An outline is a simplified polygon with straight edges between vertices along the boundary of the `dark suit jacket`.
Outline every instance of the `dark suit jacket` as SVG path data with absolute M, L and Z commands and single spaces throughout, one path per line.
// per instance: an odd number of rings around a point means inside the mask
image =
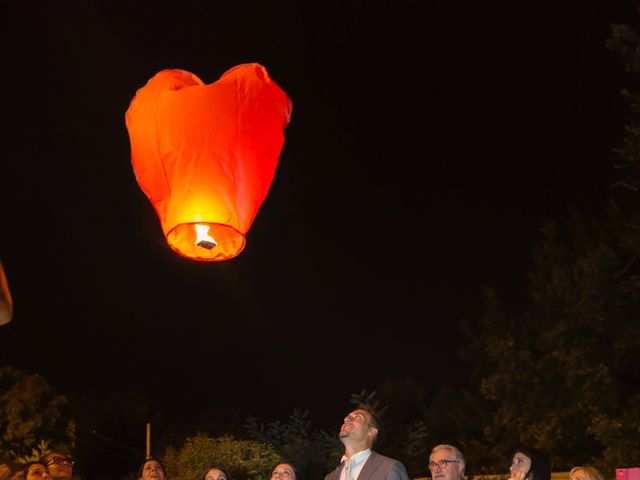
M 394 459 L 382 455 L 372 451 L 371 455 L 367 459 L 359 475 L 357 480 L 409 480 L 406 469 L 402 463 Z M 341 464 L 334 470 L 325 477 L 325 480 L 339 480 L 343 465 Z

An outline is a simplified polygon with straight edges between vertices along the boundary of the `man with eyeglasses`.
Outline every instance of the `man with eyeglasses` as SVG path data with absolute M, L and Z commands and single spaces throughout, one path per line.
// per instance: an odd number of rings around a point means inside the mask
M 324 480 L 409 480 L 405 466 L 400 462 L 392 458 L 379 454 L 372 449 L 381 429 L 381 422 L 370 408 L 365 405 L 361 405 L 345 417 L 339 433 L 339 437 L 345 448 L 341 463 L 337 468 L 326 476 Z
M 46 454 L 42 461 L 47 468 L 47 471 L 50 478 L 54 480 L 71 480 L 73 473 L 73 467 L 75 462 L 63 454 L 54 452 Z
M 429 468 L 432 480 L 464 480 L 465 472 L 465 462 L 462 454 L 458 448 L 448 444 L 439 444 L 432 449 L 429 460 Z

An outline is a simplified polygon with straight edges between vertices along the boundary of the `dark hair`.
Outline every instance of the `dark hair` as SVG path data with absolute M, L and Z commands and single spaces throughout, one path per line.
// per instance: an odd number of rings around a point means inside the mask
M 374 409 L 368 404 L 364 403 L 360 403 L 354 410 L 363 410 L 367 412 L 370 416 L 372 425 L 376 428 L 378 432 L 374 440 L 374 445 L 378 443 L 378 439 L 382 437 L 381 436 L 383 430 L 383 426 L 379 416 L 376 414 Z
M 304 476 L 302 472 L 295 463 L 290 461 L 286 459 L 280 459 L 276 465 L 272 468 L 272 472 L 274 470 L 277 465 L 284 464 L 289 465 L 292 469 L 295 476 L 295 480 L 304 480 Z
M 147 463 L 151 461 L 154 461 L 158 463 L 162 469 L 165 476 L 166 478 L 166 469 L 163 463 L 160 461 L 154 458 L 146 458 L 141 464 L 138 470 L 138 478 L 141 478 L 143 473 L 144 468 Z
M 220 466 L 216 465 L 211 465 L 204 470 L 201 477 L 201 480 L 205 480 L 208 472 L 213 469 L 216 469 L 220 471 L 226 476 L 227 480 L 232 480 L 231 476 L 226 469 Z
M 373 426 L 378 429 L 379 435 L 382 429 L 382 423 L 380 418 L 373 409 L 370 405 L 363 403 L 358 404 L 355 410 L 359 409 L 368 412 L 371 417 Z
M 525 477 L 528 480 L 551 480 L 551 464 L 548 456 L 539 450 L 531 447 L 519 446 L 512 451 L 510 459 L 512 459 L 515 454 L 519 452 L 527 456 L 531 461 L 531 466 Z

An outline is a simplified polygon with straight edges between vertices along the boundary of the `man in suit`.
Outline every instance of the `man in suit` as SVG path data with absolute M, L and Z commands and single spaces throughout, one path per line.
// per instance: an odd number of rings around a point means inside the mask
M 371 409 L 365 406 L 361 405 L 346 416 L 340 430 L 339 437 L 345 448 L 341 463 L 338 467 L 326 476 L 324 480 L 409 480 L 405 466 L 399 461 L 374 452 L 372 448 L 377 438 L 381 428 L 380 421 Z
M 459 449 L 449 444 L 438 444 L 432 450 L 429 459 L 429 468 L 431 472 L 431 476 L 433 480 L 464 480 L 465 472 L 465 463 L 463 455 Z

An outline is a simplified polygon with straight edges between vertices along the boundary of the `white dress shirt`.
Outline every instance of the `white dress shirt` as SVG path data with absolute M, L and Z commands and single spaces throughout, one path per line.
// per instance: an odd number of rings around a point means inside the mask
M 340 461 L 344 462 L 344 466 L 341 472 L 340 480 L 357 480 L 358 477 L 363 467 L 365 462 L 371 454 L 371 449 L 367 449 L 359 452 L 349 458 L 344 455 Z

